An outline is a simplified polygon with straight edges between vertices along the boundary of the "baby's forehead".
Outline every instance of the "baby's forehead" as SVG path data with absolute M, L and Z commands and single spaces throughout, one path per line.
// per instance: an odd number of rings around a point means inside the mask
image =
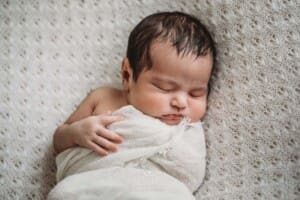
M 158 49 L 175 50 L 176 50 L 176 47 L 173 46 L 171 42 L 171 41 L 159 39 L 160 40 L 156 40 L 152 41 L 150 46 L 149 51 L 150 53 L 154 53 L 152 52 Z
M 155 39 L 151 44 L 149 50 L 149 54 L 150 58 L 152 61 L 156 59 L 157 57 L 161 57 L 161 54 L 165 54 L 166 52 L 170 53 L 179 58 L 185 58 L 185 57 L 189 59 L 194 60 L 198 59 L 200 57 L 205 56 L 207 55 L 202 55 L 200 56 L 195 53 L 193 53 L 193 51 L 184 50 L 184 48 L 189 48 L 184 46 L 182 47 L 180 52 L 177 47 L 170 41 L 172 40 L 164 39 Z M 208 51 L 208 55 L 209 53 L 212 59 L 212 54 Z

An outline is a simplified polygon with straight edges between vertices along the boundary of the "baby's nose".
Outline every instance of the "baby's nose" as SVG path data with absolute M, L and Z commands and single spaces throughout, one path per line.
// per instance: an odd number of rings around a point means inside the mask
M 171 105 L 174 107 L 175 107 L 181 110 L 186 108 L 187 106 L 187 95 L 184 93 L 178 93 L 175 95 L 174 96 L 171 101 Z

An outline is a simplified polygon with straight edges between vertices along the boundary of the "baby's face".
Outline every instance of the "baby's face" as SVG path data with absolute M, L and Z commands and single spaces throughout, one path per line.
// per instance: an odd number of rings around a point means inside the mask
M 191 119 L 192 122 L 196 121 L 202 118 L 206 111 L 208 88 L 208 84 L 210 77 L 213 63 L 211 55 L 201 56 L 197 59 L 192 55 L 187 55 L 183 57 L 178 56 L 175 48 L 171 47 L 169 43 L 161 43 L 155 42 L 151 48 L 152 68 L 141 72 L 136 82 L 131 80 L 128 85 L 129 89 L 128 98 L 129 103 L 142 112 L 158 119 L 170 125 L 178 124 L 181 120 L 185 116 Z

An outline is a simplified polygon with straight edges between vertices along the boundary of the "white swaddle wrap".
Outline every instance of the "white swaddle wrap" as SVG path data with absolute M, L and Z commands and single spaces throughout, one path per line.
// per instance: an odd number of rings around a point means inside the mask
M 56 159 L 57 167 L 57 181 L 60 181 L 50 193 L 47 199 L 148 199 L 194 199 L 191 192 L 196 190 L 203 178 L 205 173 L 205 157 L 206 153 L 204 136 L 201 122 L 189 123 L 187 119 L 183 119 L 178 125 L 172 126 L 166 124 L 157 119 L 145 115 L 130 105 L 121 108 L 112 114 L 117 115 L 122 115 L 126 119 L 112 124 L 108 128 L 119 134 L 124 138 L 124 142 L 119 145 L 119 151 L 108 156 L 102 157 L 95 153 L 87 149 L 79 147 L 69 149 L 58 155 Z

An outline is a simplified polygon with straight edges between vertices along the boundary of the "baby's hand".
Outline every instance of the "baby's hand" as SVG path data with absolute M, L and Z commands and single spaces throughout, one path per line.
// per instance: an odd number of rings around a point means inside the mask
M 121 136 L 112 131 L 106 128 L 107 126 L 113 123 L 125 119 L 121 116 L 113 116 L 109 113 L 96 116 L 91 116 L 78 121 L 72 124 L 74 132 L 73 131 L 75 143 L 80 146 L 85 147 L 103 156 L 107 156 L 110 151 L 115 152 L 118 150 L 117 144 L 119 144 L 124 140 Z

